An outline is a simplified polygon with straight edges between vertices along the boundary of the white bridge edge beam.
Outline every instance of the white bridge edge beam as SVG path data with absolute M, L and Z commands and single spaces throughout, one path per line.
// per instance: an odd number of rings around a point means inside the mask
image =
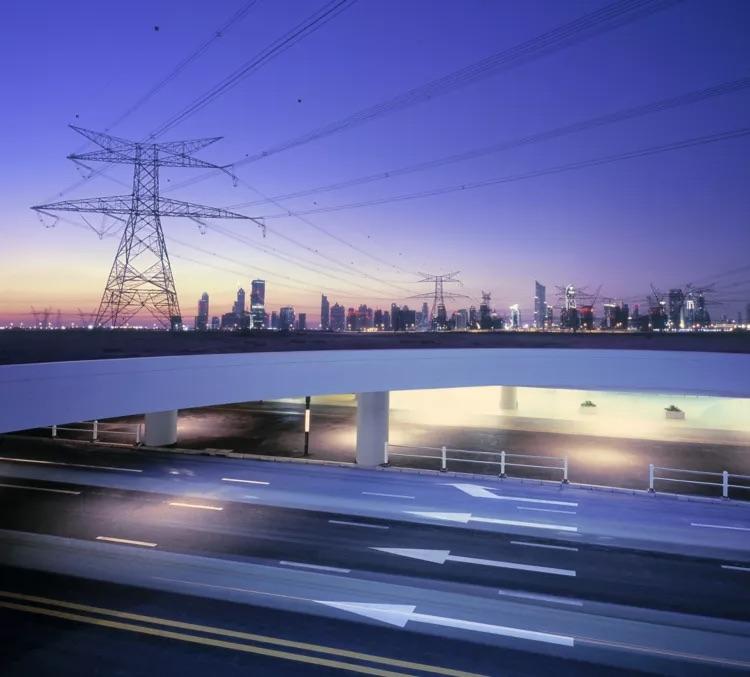
M 352 393 L 459 387 L 513 385 L 519 387 L 534 387 L 750 398 L 750 354 L 644 350 L 523 348 L 433 349 L 340 350 L 193 355 L 0 365 L 0 433 L 64 423 L 257 400 Z

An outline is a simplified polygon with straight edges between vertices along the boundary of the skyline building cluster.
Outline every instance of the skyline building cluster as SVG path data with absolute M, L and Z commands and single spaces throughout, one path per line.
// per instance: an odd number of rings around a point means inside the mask
M 393 302 L 389 309 L 374 308 L 364 304 L 347 307 L 336 302 L 332 306 L 326 294 L 321 294 L 319 323 L 310 323 L 306 312 L 296 312 L 294 305 L 286 305 L 269 313 L 266 308 L 266 281 L 254 278 L 250 285 L 250 302 L 248 308 L 245 288 L 238 288 L 231 312 L 211 316 L 209 310 L 209 294 L 204 291 L 198 301 L 194 330 L 246 330 L 305 331 L 311 329 L 338 332 L 387 331 L 541 330 L 598 330 L 623 331 L 680 330 L 699 329 L 711 326 L 711 317 L 706 306 L 705 290 L 672 288 L 664 297 L 655 288 L 644 312 L 638 303 L 631 308 L 629 304 L 609 298 L 601 298 L 601 315 L 594 311 L 600 294 L 589 294 L 573 285 L 558 288 L 560 293 L 559 314 L 555 322 L 554 306 L 548 303 L 546 286 L 538 281 L 534 281 L 533 319 L 525 325 L 520 304 L 511 304 L 505 314 L 493 308 L 491 292 L 484 291 L 478 308 L 474 305 L 448 313 L 444 303 L 433 304 L 434 313 L 425 300 L 419 309 Z M 724 315 L 722 324 L 735 324 Z M 736 320 L 736 325 L 742 325 L 741 311 Z M 750 302 L 745 309 L 750 320 Z

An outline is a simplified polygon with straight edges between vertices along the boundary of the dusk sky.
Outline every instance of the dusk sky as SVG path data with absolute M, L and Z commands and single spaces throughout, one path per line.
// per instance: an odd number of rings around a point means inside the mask
M 735 317 L 750 299 L 750 135 L 545 176 L 543 171 L 555 167 L 750 127 L 750 85 L 734 92 L 668 110 L 471 159 L 320 193 L 237 208 L 243 214 L 269 216 L 267 237 L 250 221 L 216 221 L 203 235 L 192 220 L 162 219 L 184 319 L 191 319 L 201 292 L 210 293 L 212 315 L 229 311 L 238 285 L 248 290 L 252 277 L 267 279 L 267 309 L 289 304 L 317 319 L 321 291 L 334 303 L 388 307 L 392 301 L 420 306 L 404 297 L 431 291 L 417 273 L 459 272 L 467 299 L 448 303 L 449 311 L 479 303 L 481 290 L 489 290 L 500 313 L 519 303 L 524 321 L 530 321 L 534 279 L 547 285 L 550 302 L 556 285 L 571 283 L 633 302 L 645 298 L 651 282 L 661 289 L 716 280 L 723 303 L 710 311 Z M 325 0 L 183 2 L 160 0 L 45 2 L 33 0 L 3 3 L 3 158 L 0 278 L 0 319 L 28 320 L 31 306 L 54 308 L 77 320 L 76 308 L 95 311 L 117 246 L 117 237 L 99 237 L 74 213 L 52 228 L 44 228 L 30 206 L 56 200 L 130 193 L 131 167 L 119 165 L 59 196 L 82 177 L 66 154 L 94 148 L 67 126 L 72 124 L 133 139 L 143 138 L 325 4 Z M 750 2 L 739 0 L 687 0 L 594 37 L 341 132 L 236 167 L 239 186 L 223 173 L 171 191 L 171 186 L 206 173 L 199 169 L 163 169 L 161 189 L 172 198 L 226 207 L 383 172 L 530 135 L 750 76 Z M 223 165 L 249 157 L 528 40 L 606 5 L 603 0 L 463 0 L 360 0 L 158 138 L 163 141 L 223 135 L 223 140 L 197 153 L 200 158 Z M 279 218 L 282 211 L 306 212 L 535 172 L 543 175 L 416 199 Z M 112 125 L 248 3 L 249 11 L 126 118 Z M 86 215 L 94 228 L 103 227 L 100 215 Z

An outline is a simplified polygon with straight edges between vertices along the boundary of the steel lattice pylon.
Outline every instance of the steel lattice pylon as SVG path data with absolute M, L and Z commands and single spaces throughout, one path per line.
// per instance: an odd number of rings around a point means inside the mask
M 159 167 L 197 167 L 229 170 L 193 157 L 192 153 L 217 141 L 221 137 L 164 143 L 136 142 L 76 127 L 71 128 L 98 145 L 102 150 L 70 155 L 69 159 L 79 162 L 96 161 L 134 165 L 132 195 L 72 200 L 34 206 L 34 210 L 43 213 L 62 211 L 105 213 L 124 222 L 124 229 L 102 297 L 95 321 L 96 326 L 122 327 L 143 311 L 149 313 L 164 327 L 179 329 L 182 322 L 176 290 L 161 224 L 160 216 L 175 216 L 191 218 L 199 223 L 205 218 L 250 219 L 262 226 L 261 222 L 250 217 L 225 210 L 161 197 L 159 191 Z
M 465 295 L 444 291 L 444 283 L 456 283 L 461 285 L 461 282 L 456 277 L 460 271 L 456 271 L 451 273 L 439 275 L 424 273 L 418 273 L 424 277 L 419 282 L 434 283 L 434 292 L 422 294 L 407 297 L 411 299 L 417 299 L 432 300 L 430 320 L 436 319 L 439 307 L 445 309 L 445 299 L 453 300 L 461 298 L 469 298 Z

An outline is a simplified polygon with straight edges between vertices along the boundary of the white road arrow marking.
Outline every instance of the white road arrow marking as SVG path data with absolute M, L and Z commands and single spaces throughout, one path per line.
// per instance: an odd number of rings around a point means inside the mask
M 487 488 L 479 485 L 459 483 L 452 483 L 447 485 L 454 487 L 473 497 L 531 503 L 576 507 L 580 504 L 576 502 L 571 502 L 552 500 L 528 498 L 495 494 Z
M 565 576 L 577 576 L 574 570 L 524 564 L 512 562 L 491 560 L 453 555 L 447 550 L 414 549 L 371 547 L 371 549 L 387 553 L 434 563 L 443 564 L 447 561 L 516 570 Z
M 408 622 L 416 622 L 495 635 L 529 640 L 570 647 L 574 647 L 574 637 L 523 629 L 426 614 L 417 613 L 414 605 L 341 602 L 316 600 L 317 603 L 370 618 L 399 627 L 404 628 Z
M 552 530 L 572 532 L 577 532 L 579 528 L 570 526 L 551 524 L 510 520 L 495 518 L 479 517 L 475 517 L 470 513 L 451 513 L 433 512 L 405 511 L 407 513 L 430 519 L 442 520 L 462 523 L 466 524 L 470 522 L 507 525 Z

